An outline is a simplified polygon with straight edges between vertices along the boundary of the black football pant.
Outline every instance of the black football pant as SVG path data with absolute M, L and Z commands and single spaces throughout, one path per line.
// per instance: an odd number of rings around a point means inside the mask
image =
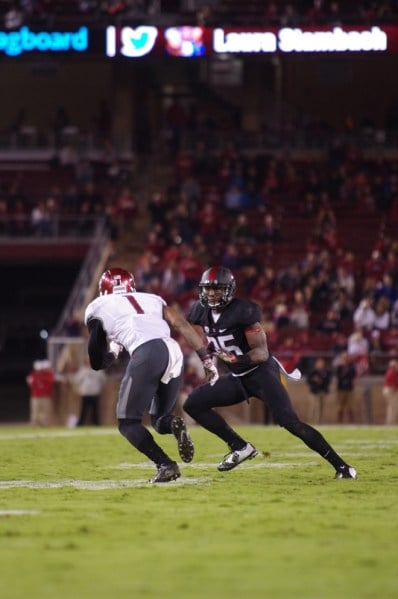
M 336 469 L 346 464 L 335 452 L 320 432 L 299 419 L 293 407 L 288 393 L 280 379 L 279 368 L 274 360 L 270 359 L 251 373 L 243 377 L 235 377 L 231 374 L 223 376 L 212 386 L 207 384 L 197 388 L 189 395 L 183 407 L 186 412 L 200 425 L 226 442 L 232 450 L 243 448 L 246 443 L 226 422 L 222 416 L 216 412 L 213 408 L 235 405 L 250 398 L 260 398 L 271 413 L 275 422 L 299 438 L 311 449 L 315 451 L 330 462 Z

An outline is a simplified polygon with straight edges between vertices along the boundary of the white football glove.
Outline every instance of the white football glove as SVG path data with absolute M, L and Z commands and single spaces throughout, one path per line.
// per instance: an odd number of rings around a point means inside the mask
M 206 356 L 202 361 L 205 373 L 206 380 L 209 382 L 211 386 L 213 386 L 219 378 L 219 374 L 217 368 L 214 363 L 212 358 L 210 356 Z
M 123 346 L 114 341 L 110 341 L 109 346 L 109 351 L 114 354 L 116 360 L 118 358 L 119 354 L 123 349 Z

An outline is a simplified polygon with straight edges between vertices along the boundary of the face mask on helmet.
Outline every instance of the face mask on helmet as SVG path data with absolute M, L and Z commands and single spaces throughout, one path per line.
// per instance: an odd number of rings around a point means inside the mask
M 200 303 L 204 306 L 208 306 L 213 309 L 219 310 L 228 305 L 233 299 L 236 289 L 236 284 L 235 279 L 231 271 L 224 267 L 214 267 L 205 271 L 202 276 L 199 285 L 199 297 Z
M 104 272 L 99 281 L 99 291 L 100 295 L 113 294 L 124 294 L 132 292 L 135 292 L 135 283 L 134 276 L 126 270 L 119 268 L 110 268 Z

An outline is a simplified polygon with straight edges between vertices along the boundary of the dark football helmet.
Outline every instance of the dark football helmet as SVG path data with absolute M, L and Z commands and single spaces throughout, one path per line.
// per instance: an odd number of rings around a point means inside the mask
M 129 272 L 121 268 L 114 267 L 107 270 L 103 273 L 99 281 L 99 291 L 100 295 L 113 294 L 124 294 L 136 291 L 134 276 Z
M 214 309 L 221 309 L 229 304 L 233 299 L 236 289 L 236 282 L 232 272 L 227 268 L 222 266 L 210 268 L 203 273 L 199 285 L 199 297 L 200 303 L 204 306 L 208 306 Z M 210 300 L 205 290 L 211 288 L 222 289 L 222 294 Z

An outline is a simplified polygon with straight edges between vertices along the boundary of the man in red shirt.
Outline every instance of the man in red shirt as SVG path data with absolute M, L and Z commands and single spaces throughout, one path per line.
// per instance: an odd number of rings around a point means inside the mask
M 55 375 L 48 360 L 38 360 L 33 363 L 33 369 L 28 375 L 26 380 L 30 388 L 30 423 L 34 426 L 47 426 L 51 424 L 52 410 L 52 402 L 55 380 Z
M 386 417 L 385 424 L 390 425 L 397 424 L 398 408 L 398 360 L 395 359 L 390 361 L 384 376 L 383 395 L 386 401 Z

